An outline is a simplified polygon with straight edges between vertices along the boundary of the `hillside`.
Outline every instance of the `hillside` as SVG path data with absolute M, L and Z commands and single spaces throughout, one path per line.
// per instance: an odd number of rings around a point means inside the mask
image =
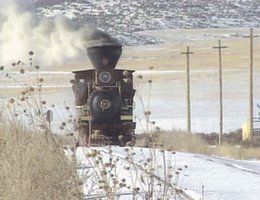
M 153 44 L 161 41 L 153 37 L 144 35 L 137 35 L 136 32 L 150 30 L 173 29 L 186 28 L 184 29 L 211 28 L 249 27 L 260 27 L 260 1 L 254 0 L 203 0 L 198 0 L 194 1 L 188 0 L 181 0 L 183 1 L 173 0 L 169 1 L 165 0 L 153 0 L 149 1 L 129 0 L 124 1 L 120 0 L 92 1 L 94 0 L 56 0 L 52 1 L 48 0 L 35 0 L 36 8 L 39 15 L 43 17 L 53 17 L 59 15 L 64 15 L 80 24 L 85 23 L 94 24 L 111 34 L 115 36 L 128 45 L 143 44 Z

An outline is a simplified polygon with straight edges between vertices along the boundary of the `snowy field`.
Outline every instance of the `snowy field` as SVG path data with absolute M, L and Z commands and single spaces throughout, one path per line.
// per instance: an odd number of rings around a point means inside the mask
M 106 195 L 104 188 L 100 190 L 100 185 L 108 184 L 114 188 L 113 193 L 118 199 L 144 199 L 148 192 L 152 190 L 155 198 L 161 197 L 164 193 L 171 199 L 187 199 L 187 195 L 196 200 L 202 199 L 213 200 L 258 200 L 260 195 L 260 161 L 247 161 L 207 156 L 195 154 L 163 151 L 144 148 L 98 147 L 100 148 L 78 148 L 76 151 L 76 157 L 81 164 L 78 172 L 84 182 L 84 191 L 86 195 L 86 199 L 90 199 L 94 197 L 102 197 Z M 163 185 L 167 184 L 166 191 Z
M 185 129 L 186 125 L 186 72 L 182 70 L 170 71 L 158 71 L 149 73 L 148 71 L 143 73 L 137 71 L 135 75 L 140 75 L 147 76 L 153 80 L 151 92 L 151 98 L 149 104 L 149 87 L 148 80 L 136 80 L 137 85 L 143 96 L 144 101 L 146 105 L 150 104 L 149 110 L 151 110 L 151 121 L 155 121 L 157 126 L 158 126 L 162 129 L 172 130 L 173 129 Z M 203 69 L 191 70 L 191 102 L 192 130 L 195 132 L 211 132 L 218 131 L 218 120 L 219 104 L 218 100 L 219 96 L 218 81 L 218 73 L 217 69 Z M 247 71 L 243 70 L 223 70 L 223 83 L 224 127 L 224 131 L 227 132 L 240 128 L 242 124 L 248 120 L 248 81 Z M 254 116 L 258 118 L 259 110 L 256 104 L 260 104 L 260 93 L 257 89 L 260 85 L 258 77 L 260 76 L 260 72 L 258 70 L 255 74 Z M 142 116 L 142 110 L 140 106 L 136 106 L 136 117 Z M 137 94 L 136 103 L 140 102 Z
M 145 132 L 145 122 L 139 94 L 141 94 L 146 107 L 152 113 L 150 120 L 156 122 L 155 125 L 151 125 L 151 129 L 158 127 L 163 130 L 182 129 L 186 129 L 186 87 L 185 79 L 186 75 L 184 70 L 162 70 L 158 71 L 136 71 L 135 76 L 135 87 L 138 91 L 135 97 L 136 104 L 134 114 L 136 116 L 137 128 L 137 133 Z M 202 69 L 191 70 L 191 94 L 192 130 L 195 132 L 203 132 L 207 133 L 211 132 L 218 131 L 218 87 L 217 83 L 218 79 L 217 69 Z M 223 70 L 224 86 L 224 131 L 227 132 L 235 130 L 241 127 L 243 123 L 247 121 L 248 117 L 248 80 L 247 71 L 239 69 Z M 61 122 L 68 120 L 68 113 L 65 107 L 69 106 L 73 116 L 75 116 L 74 103 L 74 98 L 69 80 L 73 79 L 73 75 L 69 72 L 52 72 L 46 71 L 38 74 L 44 79 L 43 86 L 43 93 L 42 97 L 47 103 L 44 108 L 53 110 L 54 114 L 53 130 L 58 131 Z M 21 96 L 24 81 L 31 86 L 36 86 L 35 79 L 37 74 L 28 72 L 22 75 L 18 72 L 9 72 L 10 78 L 6 78 L 6 72 L 0 72 L 0 76 L 2 80 L 0 84 L 1 100 L 3 104 L 7 103 L 11 96 L 14 96 L 18 101 Z M 255 75 L 255 111 L 254 115 L 256 118 L 260 112 L 256 104 L 260 104 L 260 93 L 256 88 L 260 87 L 259 70 Z M 153 80 L 151 90 L 147 80 Z M 141 81 L 137 78 L 140 74 L 144 77 Z M 151 91 L 151 98 L 149 102 L 149 95 Z M 55 108 L 51 107 L 55 104 Z

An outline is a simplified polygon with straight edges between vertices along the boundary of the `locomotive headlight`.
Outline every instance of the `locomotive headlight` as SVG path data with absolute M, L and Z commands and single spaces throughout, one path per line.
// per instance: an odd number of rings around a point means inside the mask
M 98 78 L 101 83 L 105 83 L 105 84 L 110 82 L 112 78 L 111 73 L 107 71 L 102 71 L 101 73 L 100 71 Z

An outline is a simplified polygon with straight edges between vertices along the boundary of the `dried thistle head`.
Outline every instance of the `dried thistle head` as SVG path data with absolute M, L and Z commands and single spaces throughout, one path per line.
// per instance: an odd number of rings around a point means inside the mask
M 103 176 L 107 175 L 107 173 L 104 169 L 103 171 L 102 169 L 101 174 Z
M 154 125 L 157 123 L 155 121 L 151 121 L 151 124 Z
M 69 124 L 73 122 L 73 120 L 72 119 L 68 119 L 67 122 L 68 124 L 69 122 Z
M 25 73 L 25 71 L 22 67 L 22 69 L 20 69 L 20 73 L 23 74 Z
M 34 87 L 30 86 L 29 89 L 30 92 L 33 92 L 35 90 Z
M 34 52 L 33 51 L 29 51 L 28 55 L 29 53 L 29 56 L 33 56 L 34 54 Z
M 170 152 L 172 151 L 172 147 L 170 147 L 166 150 Z
M 110 163 L 106 163 L 103 165 L 107 168 L 111 166 Z
M 162 149 L 159 151 L 162 153 L 166 152 Z M 161 148 L 161 145 L 160 146 Z
M 144 115 L 147 116 L 151 115 L 151 111 L 148 111 L 144 112 Z
M 9 101 L 9 103 L 13 104 L 15 101 L 12 97 Z
M 142 75 L 138 75 L 137 78 L 139 79 L 143 79 L 143 76 Z

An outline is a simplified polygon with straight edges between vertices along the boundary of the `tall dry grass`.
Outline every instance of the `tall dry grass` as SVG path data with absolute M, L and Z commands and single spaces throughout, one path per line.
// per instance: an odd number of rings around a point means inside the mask
M 62 148 L 51 135 L 45 132 L 33 130 L 28 130 L 25 126 L 14 119 L 1 124 L 0 131 L 0 199 L 3 200 L 44 200 L 44 199 L 48 200 L 52 199 L 57 200 L 74 200 L 81 199 L 81 191 L 79 183 L 80 183 L 76 173 L 76 165 L 66 157 Z
M 250 159 L 256 159 L 260 160 L 260 148 L 258 147 L 251 147 L 239 145 L 233 145 L 225 143 L 221 146 L 217 146 L 210 149 L 209 152 L 214 155 L 227 157 L 237 159 L 247 160 Z
M 248 145 L 238 144 L 229 143 L 224 141 L 223 146 L 212 145 L 207 142 L 201 135 L 195 134 L 190 134 L 183 131 L 174 130 L 169 132 L 159 132 L 153 133 L 152 139 L 148 140 L 143 139 L 142 143 L 139 141 L 137 141 L 137 145 L 141 146 L 145 145 L 148 146 L 147 141 L 154 143 L 167 150 L 179 151 L 186 152 L 196 153 L 208 155 L 213 155 L 232 158 L 237 159 L 260 159 L 260 147 L 255 147 Z
M 46 102 L 43 98 L 42 88 L 44 80 L 42 77 L 39 77 L 39 66 L 33 64 L 33 57 L 34 53 L 31 50 L 28 54 L 30 63 L 26 64 L 21 61 L 14 62 L 12 65 L 20 68 L 20 73 L 21 77 L 16 76 L 4 70 L 3 65 L 0 69 L 7 79 L 12 81 L 21 87 L 14 96 L 9 98 L 7 104 L 2 106 L 3 108 L 0 112 L 0 200 L 75 200 L 82 199 L 82 190 L 77 173 L 76 163 L 72 160 L 69 160 L 66 156 L 62 147 L 50 132 L 46 116 L 47 109 Z M 34 72 L 35 80 L 22 77 L 27 71 Z
M 155 144 L 160 144 L 163 148 L 176 151 L 180 151 L 198 153 L 202 153 L 206 154 L 208 151 L 208 146 L 206 141 L 202 139 L 199 135 L 193 134 L 191 134 L 181 131 L 174 130 L 170 132 L 158 132 L 153 134 L 153 139 Z

